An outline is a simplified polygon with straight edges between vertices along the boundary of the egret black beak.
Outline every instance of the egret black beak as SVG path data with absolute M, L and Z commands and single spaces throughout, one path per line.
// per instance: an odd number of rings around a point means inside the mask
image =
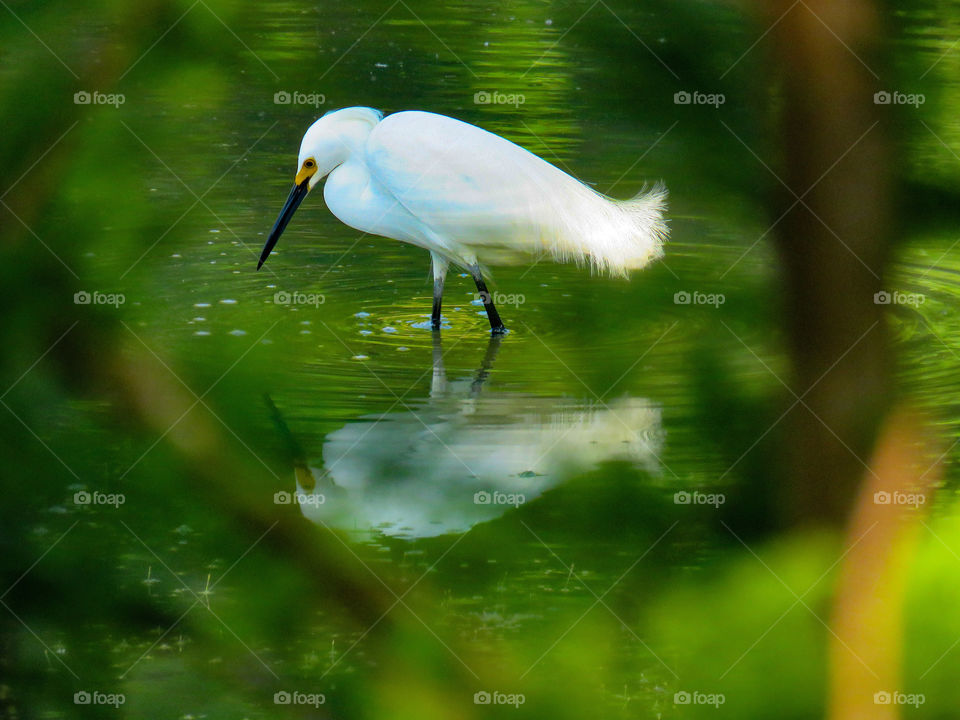
M 293 215 L 309 191 L 309 176 L 301 182 L 294 185 L 268 237 L 260 256 L 257 268 L 259 270 L 270 254 Z

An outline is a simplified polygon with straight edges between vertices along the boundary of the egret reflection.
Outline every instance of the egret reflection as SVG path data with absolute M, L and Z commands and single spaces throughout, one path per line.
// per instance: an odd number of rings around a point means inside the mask
M 605 404 L 490 390 L 486 387 L 502 338 L 492 336 L 479 369 L 470 377 L 448 380 L 444 367 L 439 335 L 434 337 L 433 374 L 429 396 L 419 402 L 406 402 L 404 410 L 363 417 L 327 435 L 322 448 L 322 467 L 312 466 L 279 415 L 275 417 L 295 460 L 296 494 L 301 511 L 309 520 L 339 529 L 379 532 L 391 536 L 415 538 L 462 532 L 532 501 L 569 478 L 612 460 L 628 462 L 657 474 L 662 443 L 661 409 L 646 398 L 622 397 Z

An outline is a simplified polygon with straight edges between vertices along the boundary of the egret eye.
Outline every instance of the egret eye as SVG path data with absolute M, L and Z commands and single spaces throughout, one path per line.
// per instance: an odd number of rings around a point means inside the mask
M 312 160 L 309 160 L 305 161 L 304 166 L 306 168 L 312 168 L 315 166 L 315 162 Z

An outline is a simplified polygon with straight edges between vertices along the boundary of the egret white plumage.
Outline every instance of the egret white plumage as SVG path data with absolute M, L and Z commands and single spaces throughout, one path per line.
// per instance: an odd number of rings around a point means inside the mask
M 485 267 L 547 254 L 559 262 L 572 261 L 622 278 L 661 256 L 668 230 L 663 217 L 668 192 L 661 183 L 629 200 L 619 201 L 603 195 L 516 144 L 473 125 L 446 116 L 420 111 L 405 111 L 386 116 L 373 108 L 353 107 L 327 113 L 311 125 L 301 142 L 295 184 L 266 242 L 258 264 L 259 270 L 308 192 L 325 176 L 324 198 L 330 211 L 346 225 L 367 233 L 388 237 L 423 247 L 431 252 L 434 286 L 431 322 L 434 330 L 440 329 L 442 297 L 446 273 L 451 262 L 466 269 L 474 280 L 494 334 L 506 331 L 484 281 Z

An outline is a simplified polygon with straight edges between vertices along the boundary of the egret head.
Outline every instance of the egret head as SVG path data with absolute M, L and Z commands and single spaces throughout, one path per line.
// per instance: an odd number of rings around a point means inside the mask
M 353 107 L 327 113 L 312 124 L 302 139 L 294 185 L 269 235 L 261 254 L 257 268 L 261 267 L 279 239 L 294 213 L 310 190 L 333 170 L 346 161 L 353 152 L 360 150 L 371 130 L 382 119 L 382 113 L 371 108 Z

